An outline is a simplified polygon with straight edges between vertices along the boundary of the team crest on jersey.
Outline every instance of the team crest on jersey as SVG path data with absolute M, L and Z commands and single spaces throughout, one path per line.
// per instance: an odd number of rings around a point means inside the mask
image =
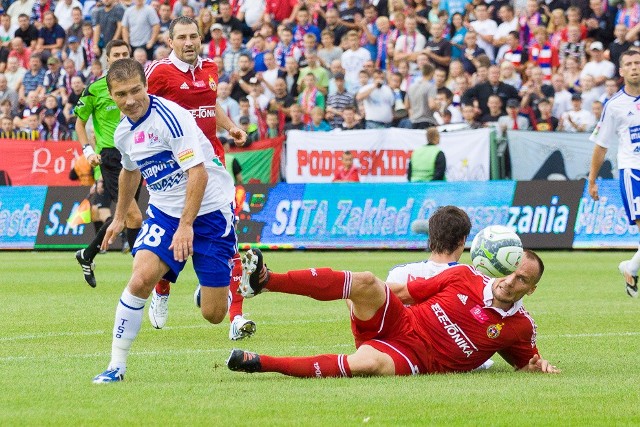
M 497 323 L 499 324 L 490 325 L 487 329 L 487 336 L 492 339 L 498 338 L 502 329 L 504 325 L 504 323 Z
M 209 86 L 212 91 L 216 91 L 217 89 L 217 85 L 213 77 L 211 76 L 209 76 Z

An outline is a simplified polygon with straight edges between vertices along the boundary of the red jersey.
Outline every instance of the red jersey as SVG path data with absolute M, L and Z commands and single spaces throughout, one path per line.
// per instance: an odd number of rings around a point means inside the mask
M 224 150 L 216 135 L 216 113 L 218 74 L 217 66 L 212 60 L 199 58 L 195 67 L 182 61 L 172 52 L 168 58 L 162 60 L 154 61 L 146 68 L 145 72 L 148 83 L 148 93 L 166 98 L 178 104 L 191 112 L 197 124 L 211 143 L 218 158 L 224 163 Z
M 270 14 L 275 21 L 280 22 L 290 17 L 294 7 L 297 5 L 298 1 L 296 0 L 267 0 L 265 8 L 265 13 Z
M 494 280 L 480 273 L 472 267 L 458 264 L 429 279 L 419 278 L 407 284 L 407 288 L 415 303 L 407 309 L 414 315 L 409 317 L 414 331 L 426 345 L 428 352 L 416 352 L 429 373 L 442 372 L 469 371 L 478 367 L 497 352 L 509 363 L 518 368 L 523 368 L 538 351 L 536 345 L 536 325 L 519 300 L 508 312 L 489 306 L 493 298 L 491 288 Z
M 334 175 L 333 181 L 359 182 L 359 174 L 357 166 L 352 166 L 349 170 L 345 170 L 342 165 L 338 165 Z

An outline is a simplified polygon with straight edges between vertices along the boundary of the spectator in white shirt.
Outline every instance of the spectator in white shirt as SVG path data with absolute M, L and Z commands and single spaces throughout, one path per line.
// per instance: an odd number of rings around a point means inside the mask
M 496 32 L 498 27 L 495 21 L 489 18 L 488 8 L 484 2 L 475 5 L 474 12 L 477 19 L 470 24 L 478 35 L 477 43 L 479 47 L 482 48 L 492 61 L 495 59 L 495 52 L 493 42 L 493 37 Z
M 581 78 L 586 75 L 590 75 L 594 77 L 595 86 L 600 86 L 604 91 L 604 84 L 607 79 L 613 77 L 615 73 L 615 65 L 609 61 L 604 59 L 604 48 L 602 42 L 596 41 L 591 43 L 590 48 L 591 60 L 587 62 L 581 72 L 580 76 Z
M 394 94 L 390 87 L 384 83 L 384 71 L 376 69 L 373 76 L 374 82 L 361 88 L 356 96 L 356 100 L 363 102 L 365 110 L 365 129 L 372 129 L 385 128 L 390 126 L 393 120 L 393 109 L 395 101 Z
M 566 89 L 566 84 L 563 76 L 559 74 L 552 75 L 551 81 L 554 92 L 553 102 L 552 109 L 552 114 L 555 118 L 560 119 L 564 113 L 572 108 L 571 101 L 572 94 Z
M 415 17 L 408 16 L 405 21 L 405 26 L 406 32 L 398 37 L 395 43 L 394 52 L 394 61 L 406 60 L 409 61 L 411 71 L 415 71 L 419 67 L 416 63 L 418 54 L 426 47 L 426 37 L 417 31 L 417 22 Z
M 82 4 L 77 0 L 62 0 L 57 3 L 54 12 L 54 14 L 58 21 L 58 23 L 66 32 L 69 28 L 73 24 L 72 13 L 73 8 L 77 7 L 82 8 Z
M 518 19 L 515 15 L 513 7 L 509 4 L 503 4 L 498 11 L 498 15 L 503 22 L 498 26 L 493 38 L 492 44 L 498 53 L 495 57 L 501 57 L 500 53 L 505 54 L 503 52 L 509 49 L 509 45 L 505 46 L 507 42 L 507 37 L 510 32 L 518 30 Z
M 358 32 L 351 30 L 347 35 L 349 45 L 349 49 L 344 52 L 341 57 L 341 63 L 345 73 L 345 81 L 348 88 L 354 88 L 359 86 L 358 76 L 365 62 L 371 60 L 371 55 L 369 51 L 361 47 Z
M 580 94 L 574 94 L 572 97 L 572 109 L 566 112 L 561 116 L 559 128 L 561 131 L 570 132 L 586 132 L 593 128 L 596 122 L 594 115 L 589 111 L 582 109 L 582 99 Z

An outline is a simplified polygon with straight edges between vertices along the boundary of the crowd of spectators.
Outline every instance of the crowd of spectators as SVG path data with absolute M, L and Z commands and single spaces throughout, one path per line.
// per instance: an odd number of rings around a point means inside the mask
M 103 47 L 110 39 L 123 39 L 132 46 L 134 58 L 143 64 L 169 56 L 168 30 L 171 20 L 181 15 L 195 18 L 202 34 L 203 57 L 214 59 L 219 69 L 218 97 L 232 119 L 247 131 L 250 141 L 282 135 L 291 128 L 313 132 L 394 127 L 421 129 L 445 124 L 469 128 L 496 126 L 500 133 L 511 130 L 586 132 L 593 129 L 606 101 L 619 90 L 618 59 L 622 51 L 639 45 L 640 5 L 637 0 L 490 0 L 168 0 L 58 0 L 2 0 L 0 20 L 0 137 L 51 140 L 74 138 L 73 108 L 86 86 L 101 76 L 105 67 Z

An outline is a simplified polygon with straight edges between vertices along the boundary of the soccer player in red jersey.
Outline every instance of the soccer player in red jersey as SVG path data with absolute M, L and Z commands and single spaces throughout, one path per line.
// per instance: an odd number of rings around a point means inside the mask
M 148 93 L 160 96 L 175 102 L 192 113 L 198 126 L 211 142 L 218 160 L 224 164 L 224 149 L 216 134 L 217 126 L 227 130 L 237 145 L 243 145 L 246 141 L 246 133 L 234 124 L 217 101 L 218 69 L 213 60 L 200 58 L 201 38 L 196 20 L 186 17 L 181 17 L 172 21 L 169 28 L 169 43 L 173 50 L 168 58 L 152 62 L 145 71 L 148 82 Z M 234 340 L 251 335 L 255 332 L 255 323 L 242 316 L 242 296 L 235 292 L 241 275 L 241 267 L 237 253 L 235 265 L 230 284 L 230 318 L 232 322 L 229 337 Z M 169 282 L 163 279 L 153 291 L 149 314 L 152 325 L 159 329 L 165 325 L 168 314 L 168 299 L 170 292 Z M 199 286 L 195 296 L 196 304 L 199 304 Z
M 351 355 L 328 354 L 308 357 L 273 357 L 235 349 L 226 363 L 231 370 L 247 372 L 275 372 L 298 377 L 340 377 L 384 375 L 407 375 L 470 371 L 479 367 L 494 354 L 498 353 L 517 370 L 533 372 L 560 373 L 558 369 L 539 355 L 536 345 L 536 325 L 522 305 L 523 297 L 534 292 L 544 270 L 542 260 L 532 251 L 525 251 L 521 265 L 515 272 L 504 278 L 492 279 L 465 265 L 456 265 L 429 279 L 418 278 L 405 284 L 386 284 L 369 272 L 357 273 L 320 268 L 277 274 L 265 269 L 260 251 L 251 249 L 243 259 L 243 277 L 241 287 L 246 297 L 265 291 L 305 295 L 321 301 L 347 299 L 351 301 L 351 324 L 357 350 Z M 435 216 L 439 226 L 452 228 L 440 234 L 443 242 L 430 242 L 431 248 L 438 247 L 458 257 L 463 252 L 465 239 L 455 228 L 459 221 L 441 221 L 444 215 L 459 215 L 451 210 L 439 210 L 430 218 L 430 230 Z

